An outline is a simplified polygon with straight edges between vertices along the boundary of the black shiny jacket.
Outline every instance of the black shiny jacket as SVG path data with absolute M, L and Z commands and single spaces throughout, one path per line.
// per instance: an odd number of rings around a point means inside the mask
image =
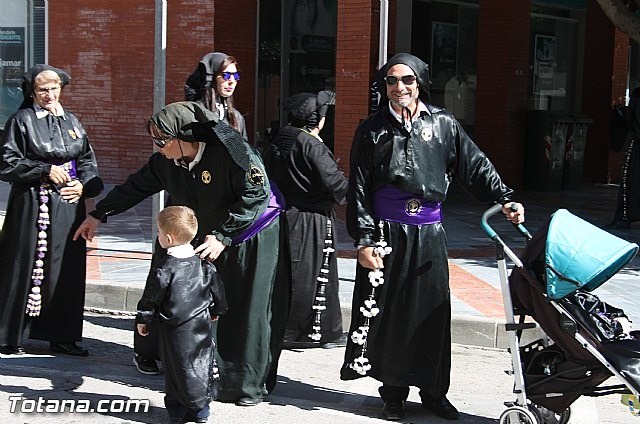
M 444 202 L 452 180 L 458 181 L 463 188 L 480 201 L 506 203 L 513 191 L 504 184 L 492 163 L 465 132 L 453 115 L 443 109 L 428 105 L 429 112 L 423 112 L 413 124 L 410 132 L 393 116 L 386 104 L 359 125 L 354 136 L 351 152 L 350 179 L 347 212 L 347 226 L 350 234 L 356 241 L 356 245 L 373 246 L 376 220 L 371 207 L 371 195 L 377 189 L 388 183 L 428 201 Z

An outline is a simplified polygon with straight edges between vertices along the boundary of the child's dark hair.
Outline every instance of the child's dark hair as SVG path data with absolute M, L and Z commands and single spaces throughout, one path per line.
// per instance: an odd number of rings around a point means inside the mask
M 169 206 L 159 212 L 157 219 L 157 224 L 160 229 L 167 233 L 171 234 L 177 244 L 185 244 L 191 242 L 195 236 L 198 230 L 198 222 L 193 210 L 184 206 Z

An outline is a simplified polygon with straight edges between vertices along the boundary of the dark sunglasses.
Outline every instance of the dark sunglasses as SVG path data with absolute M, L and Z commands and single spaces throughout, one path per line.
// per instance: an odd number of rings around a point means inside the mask
M 223 72 L 218 74 L 226 81 L 228 81 L 233 77 L 235 81 L 239 81 L 240 79 L 240 73 L 238 72 Z
M 152 137 L 153 143 L 159 148 L 164 148 L 168 141 L 169 141 L 173 138 L 172 137 L 163 139 L 160 139 Z
M 384 78 L 385 81 L 388 86 L 393 86 L 397 84 L 399 80 L 400 82 L 401 80 L 404 85 L 412 85 L 416 80 L 416 76 L 414 75 L 407 75 L 400 77 L 389 75 Z

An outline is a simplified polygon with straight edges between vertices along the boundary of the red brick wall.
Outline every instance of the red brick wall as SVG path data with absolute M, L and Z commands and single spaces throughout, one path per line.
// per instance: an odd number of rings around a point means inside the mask
M 583 181 L 588 182 L 607 182 L 607 161 L 610 138 L 610 132 L 611 114 L 609 109 L 612 97 L 612 84 L 619 82 L 611 79 L 613 74 L 615 33 L 613 25 L 606 17 L 595 0 L 588 0 L 586 13 L 585 50 L 583 70 L 583 93 L 582 112 L 594 120 L 588 128 L 585 150 Z
M 525 116 L 528 85 L 530 9 L 530 0 L 519 1 L 507 0 L 482 0 L 480 5 L 479 14 L 475 142 L 485 151 L 509 186 L 516 188 L 523 186 L 525 126 Z
M 87 130 L 97 155 L 102 176 L 107 183 L 119 183 L 145 163 L 152 150 L 152 144 L 144 129 L 144 123 L 153 110 L 154 28 L 155 4 L 153 0 L 136 1 L 122 0 L 62 0 L 49 3 L 49 63 L 69 71 L 73 81 L 64 91 L 62 103 L 76 113 Z M 180 0 L 168 2 L 166 103 L 182 100 L 184 81 L 202 55 L 213 50 L 214 5 L 209 1 Z
M 336 97 L 335 148 L 335 156 L 340 159 L 340 167 L 348 172 L 349 152 L 354 131 L 359 122 L 368 115 L 369 107 L 369 88 L 377 61 L 377 52 L 379 20 L 379 2 L 374 0 L 340 0 L 340 7 L 338 7 L 336 69 Z

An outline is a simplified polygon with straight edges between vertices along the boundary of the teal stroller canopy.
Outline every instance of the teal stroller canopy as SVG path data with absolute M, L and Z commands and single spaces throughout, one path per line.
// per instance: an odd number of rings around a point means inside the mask
M 555 300 L 563 298 L 581 288 L 588 291 L 594 290 L 608 280 L 633 259 L 638 250 L 638 244 L 630 243 L 595 226 L 563 209 L 559 209 L 552 216 L 547 235 L 545 251 L 546 284 L 547 294 L 550 298 Z

